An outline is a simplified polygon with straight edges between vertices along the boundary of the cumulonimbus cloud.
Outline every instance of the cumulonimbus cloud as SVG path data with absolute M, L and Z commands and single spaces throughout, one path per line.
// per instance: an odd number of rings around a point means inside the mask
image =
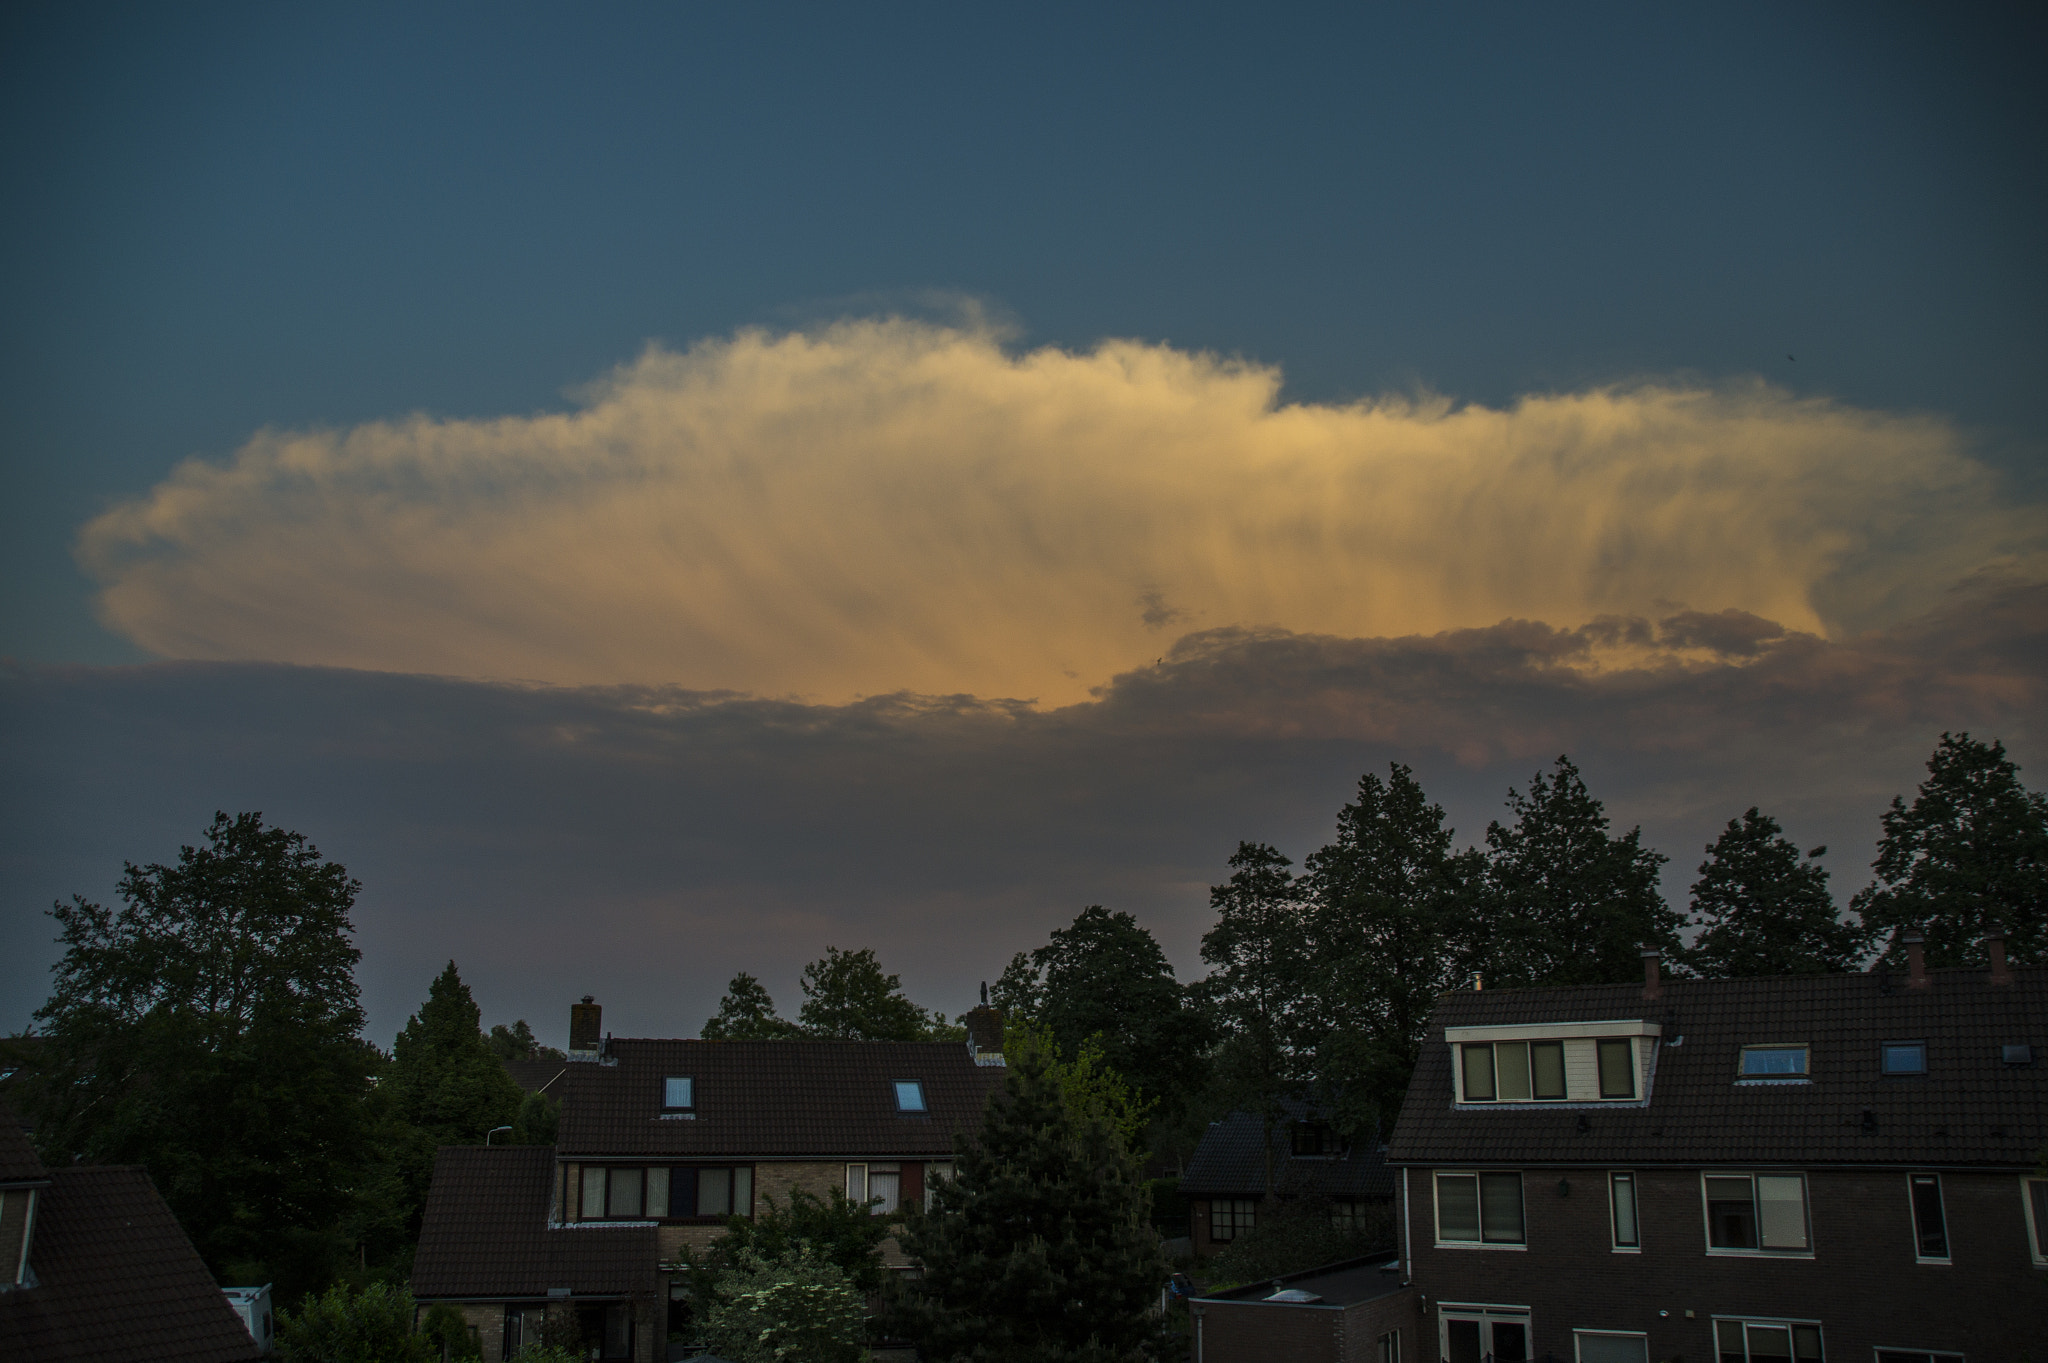
M 750 331 L 675 353 L 654 348 L 598 385 L 570 412 L 487 420 L 410 419 L 334 431 L 260 434 L 225 462 L 189 461 L 150 493 L 87 524 L 78 545 L 109 625 L 162 657 L 274 661 L 568 683 L 654 683 L 833 699 L 903 690 L 1076 701 L 1109 677 L 1166 654 L 1177 635 L 1239 626 L 1348 637 L 1420 635 L 1528 618 L 1572 630 L 1606 617 L 1672 618 L 1684 609 L 1725 634 L 1735 610 L 1804 634 L 1833 638 L 1922 614 L 1945 586 L 1997 560 L 2037 570 L 2044 525 L 2038 508 L 2012 507 L 1948 423 L 1799 399 L 1769 387 L 1650 384 L 1525 398 L 1502 410 L 1424 399 L 1282 405 L 1275 370 L 1144 343 L 1011 352 L 991 333 L 881 319 L 781 335 Z

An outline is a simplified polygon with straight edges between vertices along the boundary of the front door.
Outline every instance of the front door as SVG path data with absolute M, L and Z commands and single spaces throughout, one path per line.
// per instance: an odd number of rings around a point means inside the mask
M 1448 1363 L 1527 1363 L 1530 1358 L 1529 1317 L 1526 1310 L 1482 1308 L 1444 1308 L 1441 1317 L 1441 1356 Z

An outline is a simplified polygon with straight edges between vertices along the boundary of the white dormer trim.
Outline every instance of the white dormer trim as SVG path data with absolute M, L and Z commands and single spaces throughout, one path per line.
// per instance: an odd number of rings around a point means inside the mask
M 1445 1040 L 1450 1044 L 1568 1038 L 1611 1038 L 1627 1036 L 1661 1037 L 1661 1024 L 1637 1019 L 1563 1023 L 1535 1023 L 1481 1026 L 1445 1027 Z

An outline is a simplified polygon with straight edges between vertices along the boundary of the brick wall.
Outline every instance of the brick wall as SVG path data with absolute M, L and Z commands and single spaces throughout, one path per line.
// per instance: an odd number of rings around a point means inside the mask
M 1647 1331 L 1651 1359 L 1714 1357 L 1710 1318 L 1718 1313 L 1820 1320 L 1829 1359 L 1867 1360 L 1878 1345 L 1957 1351 L 1975 1360 L 2015 1358 L 2048 1331 L 2048 1274 L 2031 1266 L 2018 1175 L 1944 1172 L 1943 1178 L 1952 1264 L 1917 1264 L 1905 1170 L 1807 1170 L 1812 1258 L 1723 1256 L 1707 1254 L 1699 1169 L 1637 1170 L 1642 1252 L 1613 1252 L 1605 1170 L 1524 1170 L 1527 1250 L 1436 1248 L 1429 1170 L 1408 1170 L 1410 1248 L 1413 1283 L 1430 1301 L 1530 1306 L 1533 1349 L 1573 1358 L 1573 1328 Z M 1436 1318 L 1433 1308 L 1426 1329 L 1432 1346 L 1412 1357 L 1435 1358 Z M 1569 1195 L 1558 1195 L 1559 1177 L 1570 1180 Z

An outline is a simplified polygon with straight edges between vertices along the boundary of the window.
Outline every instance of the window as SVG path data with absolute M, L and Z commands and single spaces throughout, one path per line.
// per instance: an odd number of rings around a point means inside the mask
M 1330 1202 L 1330 1219 L 1332 1228 L 1343 1234 L 1354 1235 L 1362 1233 L 1369 1229 L 1371 1204 L 1355 1200 L 1340 1199 Z
M 1401 1363 L 1401 1331 L 1396 1329 L 1379 1335 L 1377 1343 L 1376 1363 Z
M 1633 1173 L 1617 1172 L 1610 1175 L 1610 1188 L 1613 1246 L 1616 1250 L 1640 1250 L 1640 1241 L 1637 1213 L 1636 1185 Z
M 1564 1042 L 1537 1040 L 1461 1045 L 1465 1101 L 1564 1101 L 1567 1097 Z M 1599 1042 L 1604 1057 L 1606 1047 L 1619 1047 L 1625 1055 L 1632 1053 L 1631 1043 L 1625 1040 Z M 1619 1096 L 1634 1097 L 1633 1078 Z M 1603 1091 L 1602 1096 L 1618 1096 Z
M 896 1081 L 894 1085 L 896 1103 L 898 1112 L 922 1112 L 927 1111 L 921 1081 Z
M 721 1219 L 733 1215 L 752 1217 L 753 1171 L 751 1166 L 722 1167 L 680 1166 L 667 1170 L 667 1214 L 670 1219 Z
M 929 1162 L 925 1167 L 925 1178 L 928 1186 L 934 1179 L 943 1180 L 951 1180 L 954 1176 L 954 1167 L 951 1161 Z
M 1574 1334 L 1577 1363 L 1648 1363 L 1647 1336 L 1641 1333 L 1628 1332 L 1577 1330 Z
M 2031 1065 L 2033 1061 L 2033 1049 L 2031 1044 L 2009 1044 L 2001 1046 L 2002 1063 L 2009 1065 Z
M 614 1168 L 609 1170 L 606 1210 L 609 1219 L 638 1219 L 644 1210 L 643 1194 L 643 1170 L 636 1168 Z
M 664 1078 L 664 1108 L 669 1110 L 693 1109 L 693 1078 L 689 1076 Z
M 2048 1266 L 2048 1179 L 2025 1179 L 2023 1183 L 2023 1204 L 2030 1237 L 2033 1261 L 2038 1266 Z
M 1915 1075 L 1927 1073 L 1925 1042 L 1885 1042 L 1880 1049 L 1881 1071 L 1888 1075 Z
M 1802 1322 L 1715 1319 L 1718 1363 L 1822 1363 L 1821 1331 L 1818 1323 Z
M 1635 1095 L 1635 1072 L 1632 1043 L 1626 1039 L 1602 1039 L 1597 1044 L 1600 1096 L 1604 1099 L 1633 1099 Z
M 1256 1201 L 1249 1199 L 1215 1199 L 1210 1202 L 1210 1240 L 1219 1243 L 1228 1242 L 1250 1232 L 1254 1226 Z
M 867 1202 L 873 1215 L 895 1214 L 900 1209 L 901 1179 L 900 1165 L 872 1163 L 867 1166 Z
M 1876 1349 L 1876 1363 L 1965 1363 L 1965 1356 L 1959 1353 L 1935 1352 L 1921 1350 L 1881 1348 Z
M 1923 1261 L 1947 1262 L 1950 1257 L 1946 1239 L 1943 1199 L 1939 1176 L 1931 1173 L 1909 1175 L 1909 1189 L 1916 1236 L 1916 1259 Z
M 1452 1363 L 1525 1363 L 1530 1359 L 1530 1319 L 1527 1311 L 1471 1307 L 1467 1308 L 1445 1308 L 1440 1318 L 1440 1346 L 1442 1357 Z
M 605 1179 L 606 1171 L 604 1167 L 587 1165 L 582 1168 L 580 1209 L 581 1219 L 597 1220 L 603 1218 L 605 1203 Z
M 1521 1177 L 1519 1173 L 1438 1174 L 1436 1176 L 1438 1242 L 1442 1244 L 1472 1244 L 1521 1245 L 1525 1243 Z
M 1805 1044 L 1793 1045 L 1745 1046 L 1742 1050 L 1740 1078 L 1750 1081 L 1782 1082 L 1804 1080 L 1808 1075 L 1808 1049 Z
M 1295 1157 L 1313 1158 L 1334 1156 L 1339 1153 L 1339 1143 L 1335 1133 L 1324 1124 L 1313 1122 L 1297 1122 L 1290 1127 L 1291 1152 Z
M 1702 1175 L 1710 1251 L 1753 1252 L 1810 1252 L 1803 1175 L 1793 1174 Z
M 1461 1046 L 1465 1101 L 1493 1101 L 1496 1097 L 1493 1060 L 1494 1049 L 1490 1044 L 1468 1045 Z

